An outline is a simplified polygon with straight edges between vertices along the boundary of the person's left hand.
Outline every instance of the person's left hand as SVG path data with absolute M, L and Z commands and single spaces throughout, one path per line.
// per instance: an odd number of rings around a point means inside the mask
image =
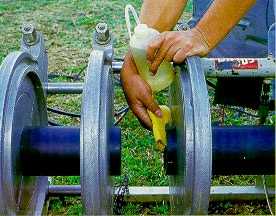
M 159 66 L 164 59 L 170 62 L 172 61 L 177 64 L 182 63 L 188 56 L 199 55 L 201 58 L 209 53 L 209 47 L 202 34 L 198 29 L 195 28 L 190 30 L 184 31 L 167 31 L 160 34 L 154 37 L 149 43 L 147 48 L 146 57 L 150 66 L 150 74 L 155 75 Z

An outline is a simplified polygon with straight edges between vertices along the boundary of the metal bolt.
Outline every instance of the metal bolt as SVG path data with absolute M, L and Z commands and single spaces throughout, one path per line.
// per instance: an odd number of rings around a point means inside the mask
M 24 28 L 24 32 L 25 31 L 27 32 L 31 30 L 31 27 L 29 26 L 25 26 Z
M 189 27 L 188 23 L 181 23 L 180 25 L 179 23 L 178 30 L 181 31 L 185 31 L 190 29 L 190 25 Z
M 96 39 L 99 44 L 107 44 L 110 40 L 110 35 L 108 27 L 106 23 L 99 23 L 98 25 L 97 23 L 96 30 Z
M 105 30 L 106 26 L 104 25 L 100 25 L 99 24 L 98 29 L 102 31 Z
M 36 42 L 37 40 L 37 36 L 34 26 L 31 24 L 26 24 L 22 29 L 23 36 L 25 40 L 28 44 L 32 44 Z

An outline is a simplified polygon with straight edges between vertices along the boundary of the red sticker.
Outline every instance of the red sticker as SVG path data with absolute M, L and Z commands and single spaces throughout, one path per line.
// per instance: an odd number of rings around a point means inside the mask
M 258 61 L 255 59 L 238 59 L 233 61 L 233 69 L 237 70 L 248 69 L 250 70 L 254 69 L 252 70 L 258 69 Z
M 223 58 L 221 59 L 215 59 L 215 65 L 216 69 L 221 70 L 228 70 L 226 69 L 235 70 L 257 70 L 258 68 L 258 60 L 256 59 L 239 59 Z

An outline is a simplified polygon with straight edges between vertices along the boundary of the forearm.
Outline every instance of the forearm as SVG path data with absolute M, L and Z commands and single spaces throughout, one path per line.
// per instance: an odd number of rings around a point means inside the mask
M 209 47 L 210 51 L 223 40 L 223 39 L 234 27 L 239 21 L 247 12 L 254 4 L 257 0 L 214 0 L 214 1 L 206 13 L 199 22 L 196 27 L 200 31 Z
M 148 25 L 149 27 L 157 29 L 160 32 L 172 30 L 181 16 L 186 5 L 187 1 L 188 0 L 144 0 L 143 3 L 140 13 L 140 22 Z

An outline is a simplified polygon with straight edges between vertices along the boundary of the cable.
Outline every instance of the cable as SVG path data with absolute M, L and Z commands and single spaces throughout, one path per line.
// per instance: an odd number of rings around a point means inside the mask
M 119 82 L 121 82 L 120 77 L 115 75 L 114 74 L 114 79 Z
M 73 117 L 81 117 L 81 114 L 69 112 L 63 110 L 55 109 L 57 108 L 47 107 L 47 109 L 48 111 L 63 115 L 65 115 Z M 126 112 L 129 110 L 129 106 L 127 106 L 125 107 L 119 111 L 114 114 L 116 116 Z
M 225 106 L 223 107 L 226 109 L 233 110 L 238 112 L 238 114 L 232 117 L 231 118 L 231 119 L 235 119 L 240 117 L 241 114 L 243 114 L 251 116 L 255 118 L 259 118 L 259 116 L 257 115 L 252 114 L 245 111 L 241 109 L 235 108 L 229 106 L 219 105 L 221 107 Z M 222 122 L 223 121 L 220 120 L 212 122 L 213 125 L 218 125 L 222 123 Z M 224 113 L 225 116 L 224 121 L 227 118 L 226 113 Z
M 79 72 L 75 77 L 73 80 L 73 82 L 77 81 L 78 80 L 80 75 L 88 66 L 89 65 L 85 65 Z
M 208 85 L 213 88 L 216 89 L 216 84 L 207 79 L 206 80 L 207 85 Z
M 81 114 L 69 112 L 65 111 L 50 107 L 47 107 L 47 109 L 48 111 L 63 115 L 74 117 L 81 117 Z
M 266 198 L 267 202 L 271 215 L 274 215 L 272 210 L 271 203 L 269 199 L 267 187 L 266 183 L 266 179 L 265 175 L 262 175 L 263 180 L 263 184 Z
M 51 126 L 64 126 L 56 122 L 49 120 L 48 119 L 48 124 Z
M 119 115 L 123 113 L 128 111 L 129 110 L 129 106 L 126 106 L 126 107 L 117 112 L 116 115 Z
M 118 113 L 115 114 L 118 115 L 122 114 L 119 119 L 116 120 L 114 124 L 115 126 L 118 125 L 125 116 L 129 110 L 129 106 L 126 107 L 118 112 Z
M 114 75 L 114 79 L 115 79 L 114 85 L 121 87 L 122 87 L 121 80 L 120 81 L 120 76 L 118 75 L 119 76 Z
M 76 117 L 80 118 L 81 116 L 81 114 L 73 113 L 72 112 L 68 112 L 54 108 L 50 107 L 47 107 L 47 109 L 48 111 L 63 115 L 74 117 Z M 127 113 L 129 109 L 129 106 L 127 106 L 117 112 L 114 113 L 114 116 L 117 116 L 122 114 L 119 119 L 115 121 L 114 125 L 117 125 L 124 117 Z M 63 126 L 55 122 L 51 121 L 48 122 L 48 123 L 53 126 Z
M 226 109 L 228 109 L 236 111 L 240 113 L 241 113 L 257 118 L 259 118 L 259 116 L 246 112 L 240 109 L 231 107 L 229 106 L 225 106 Z
M 118 62 L 123 61 L 124 61 L 124 58 L 115 57 L 114 60 L 116 61 L 120 61 Z
M 118 120 L 116 120 L 114 124 L 115 126 L 119 124 L 120 123 L 127 113 L 127 111 L 124 113 L 123 114 Z
M 89 66 L 87 65 L 85 65 L 79 72 L 76 76 L 68 75 L 64 75 L 52 74 L 48 75 L 48 79 L 55 78 L 62 76 L 65 76 L 66 78 L 73 79 L 73 82 L 76 82 L 78 80 L 82 80 L 82 78 L 79 78 L 80 74 Z
M 118 82 L 115 82 L 114 84 L 115 86 L 122 87 L 122 84 Z
M 75 77 L 76 76 L 69 75 L 65 75 L 53 74 L 49 74 L 48 77 L 48 79 L 50 79 L 64 76 L 65 77 L 69 79 L 74 79 Z M 82 78 L 77 78 L 80 80 L 82 80 Z

